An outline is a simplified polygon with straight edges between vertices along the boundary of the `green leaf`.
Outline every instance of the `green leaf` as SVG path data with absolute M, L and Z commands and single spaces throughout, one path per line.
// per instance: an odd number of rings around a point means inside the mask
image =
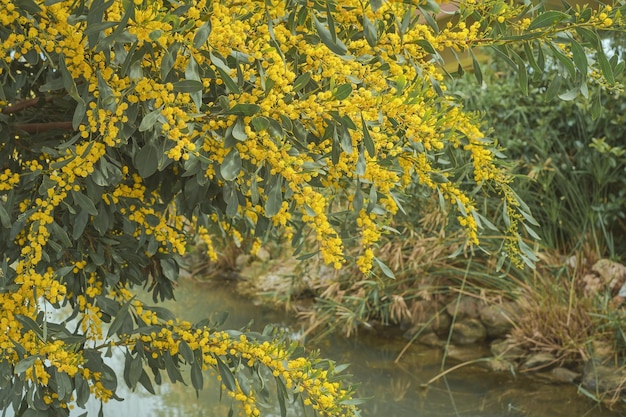
M 242 166 L 242 161 L 239 152 L 236 147 L 233 147 L 229 153 L 225 157 L 220 167 L 220 172 L 222 176 L 225 180 L 230 181 L 234 180 L 239 174 L 241 170 Z
M 364 36 L 369 45 L 374 48 L 378 42 L 378 35 L 377 30 L 375 24 L 368 17 L 364 15 L 363 18 L 363 30 Z
M 592 119 L 595 120 L 601 115 L 602 111 L 602 106 L 601 97 L 602 89 L 598 89 L 595 94 L 592 101 L 591 110 Z
M 170 44 L 165 54 L 162 56 L 160 73 L 162 81 L 165 81 L 170 72 L 174 66 L 176 61 L 177 55 L 180 48 L 181 44 L 177 42 Z
M 240 92 L 239 88 L 231 76 L 225 71 L 221 68 L 217 67 L 217 70 L 220 76 L 220 77 L 230 92 L 236 94 L 240 94 Z
M 162 355 L 165 366 L 166 371 L 172 383 L 176 383 L 178 381 L 185 383 L 178 367 L 174 362 L 169 352 L 162 353 Z
M 565 13 L 558 11 L 554 11 L 549 11 L 539 14 L 530 24 L 527 28 L 527 31 L 529 31 L 555 25 L 570 17 Z
M 139 132 L 143 132 L 153 128 L 157 121 L 161 115 L 161 107 L 152 111 L 145 115 L 140 124 L 139 129 L 138 127 Z
M 272 217 L 277 214 L 280 210 L 282 205 L 282 199 L 281 180 L 275 180 L 266 192 L 267 194 L 267 199 L 265 205 L 265 215 L 268 217 Z
M 551 82 L 546 91 L 546 101 L 550 101 L 556 97 L 560 91 L 563 78 L 559 75 L 556 75 Z
M 150 378 L 146 372 L 142 368 L 142 372 L 140 377 L 139 378 L 138 382 L 150 393 L 154 395 L 156 394 Z
M 311 74 L 310 72 L 306 72 L 302 74 L 294 81 L 293 91 L 296 92 L 306 87 L 306 85 L 310 82 L 311 78 Z
M 188 79 L 173 83 L 173 88 L 175 92 L 190 93 L 200 91 L 204 88 L 202 82 L 195 80 Z
M 139 174 L 142 178 L 146 178 L 152 175 L 157 171 L 158 165 L 159 155 L 159 151 L 155 144 L 149 143 L 139 150 L 136 154 L 134 160 L 135 167 L 137 168 Z
M 574 63 L 579 71 L 583 76 L 586 76 L 588 71 L 588 62 L 586 53 L 583 47 L 576 41 L 572 40 L 571 43 L 571 49 L 573 57 Z
M 81 236 L 87 224 L 89 219 L 89 215 L 86 210 L 82 209 L 79 213 L 73 220 L 73 224 L 72 239 L 77 240 Z
M 197 91 L 193 91 L 189 93 L 194 103 L 199 113 L 202 105 L 202 98 L 203 96 L 202 91 L 203 87 L 201 81 L 199 66 L 193 56 L 189 56 L 189 61 L 185 69 L 185 78 L 188 80 L 193 80 L 201 83 L 201 87 Z
M 32 331 L 44 342 L 43 333 L 41 327 L 32 318 L 20 314 L 16 314 L 15 317 L 19 323 L 23 326 L 24 329 Z
M 8 213 L 5 207 L 4 206 L 4 202 L 0 201 L 0 222 L 4 228 L 10 229 L 12 226 L 12 222 Z
M 553 54 L 566 70 L 570 78 L 573 79 L 575 78 L 575 68 L 573 63 L 570 58 L 563 53 L 560 49 L 552 44 L 548 44 Z
M 347 47 L 338 39 L 333 39 L 333 36 L 329 30 L 319 21 L 314 14 L 313 17 L 314 23 L 319 36 L 323 43 L 332 51 L 338 55 L 346 55 L 347 51 Z
M 243 118 L 239 117 L 236 121 L 234 125 L 232 127 L 232 135 L 236 140 L 244 142 L 247 138 L 248 140 L 248 135 L 246 133 Z
M 392 270 L 382 261 L 378 258 L 374 256 L 374 259 L 384 275 L 392 279 L 395 279 L 395 276 Z
M 257 132 L 259 132 L 267 130 L 270 126 L 270 122 L 268 118 L 261 116 L 259 116 L 252 119 L 252 125 L 256 131 Z
M 348 83 L 346 83 L 338 86 L 333 93 L 333 97 L 337 100 L 343 100 L 345 99 L 351 94 L 352 90 L 352 85 Z
M 179 275 L 179 269 L 178 265 L 174 259 L 170 258 L 161 258 L 160 261 L 160 265 L 164 276 L 169 280 L 173 282 L 177 280 Z
M 610 84 L 614 84 L 615 81 L 614 76 L 613 68 L 608 60 L 602 47 L 597 49 L 597 58 L 602 74 L 606 80 Z
M 134 389 L 141 376 L 143 372 L 143 361 L 141 355 L 138 354 L 132 358 L 129 368 L 128 372 L 130 387 Z
M 190 347 L 188 343 L 183 340 L 182 339 L 179 343 L 179 350 L 183 358 L 187 363 L 192 364 L 193 364 L 195 360 L 195 356 L 193 351 Z
M 88 382 L 84 378 L 79 372 L 74 378 L 76 395 L 77 395 L 76 400 L 76 404 L 83 409 L 90 396 L 90 390 Z M 90 370 L 94 370 L 90 368 Z
M 134 299 L 134 296 L 124 304 L 120 309 L 108 329 L 106 339 L 108 339 L 112 336 L 116 334 L 122 327 L 126 319 L 130 318 L 129 311 L 131 303 Z
M 286 410 L 285 397 L 286 399 L 288 397 L 288 393 L 283 381 L 278 377 L 276 377 L 277 393 L 277 398 L 278 398 L 281 415 L 281 417 L 286 417 L 287 413 Z
M 89 47 L 95 47 L 100 36 L 100 32 L 105 29 L 103 29 L 92 31 L 89 29 L 93 26 L 98 25 L 102 22 L 105 10 L 107 10 L 114 2 L 114 0 L 110 0 L 106 3 L 102 0 L 94 0 L 91 5 L 87 14 L 86 19 L 87 26 L 85 31 L 89 31 L 88 41 Z
M 99 214 L 93 202 L 89 197 L 85 195 L 80 192 L 71 190 L 71 193 L 75 204 L 76 204 L 89 214 L 95 216 Z
M 197 361 L 192 364 L 190 374 L 191 374 L 191 378 L 192 386 L 197 390 L 202 390 L 203 388 L 203 376 L 202 372 L 201 363 L 200 361 Z
M 416 41 L 417 44 L 428 53 L 434 55 L 438 55 L 438 53 L 429 41 L 425 39 L 421 39 Z
M 480 64 L 479 63 L 474 54 L 473 49 L 470 48 L 469 50 L 472 60 L 474 75 L 479 85 L 483 85 L 483 78 Z
M 439 28 L 437 22 L 430 12 L 421 6 L 418 6 L 419 9 L 423 18 L 425 19 L 427 24 L 432 28 L 436 35 L 437 34 L 439 33 Z
M 222 379 L 222 383 L 226 386 L 227 389 L 231 391 L 235 391 L 236 389 L 235 379 L 233 374 L 229 367 L 222 361 L 220 357 L 214 356 L 217 362 L 218 370 L 220 375 Z
M 334 22 L 330 8 L 330 2 L 326 2 L 326 15 L 328 28 L 333 42 L 336 42 L 336 32 Z
M 250 104 L 240 103 L 233 106 L 227 113 L 228 114 L 236 115 L 241 116 L 250 116 L 254 115 L 260 111 L 260 106 L 256 104 Z
M 569 101 L 574 100 L 578 95 L 580 91 L 580 88 L 581 87 L 577 86 L 573 88 L 564 93 L 559 95 L 560 100 Z
M 517 53 L 512 50 L 509 50 L 510 53 L 517 66 L 517 72 L 519 84 L 522 91 L 524 95 L 528 95 L 528 75 L 525 62 Z
M 362 129 L 363 135 L 363 141 L 366 149 L 368 153 L 371 157 L 375 157 L 375 146 L 370 134 L 368 130 L 368 128 L 361 112 Z
M 212 21 L 208 20 L 198 28 L 194 36 L 193 45 L 196 49 L 200 49 L 204 45 L 208 39 L 212 30 L 211 22 Z
M 65 89 L 68 93 L 76 102 L 84 104 L 84 100 L 80 96 L 74 80 L 72 75 L 67 68 L 65 61 L 65 57 L 62 53 L 59 57 L 59 69 L 62 75 L 63 85 Z
M 36 360 L 40 359 L 40 355 L 33 355 L 35 356 L 30 356 L 24 359 L 17 363 L 14 369 L 14 373 L 18 375 L 24 372 L 32 367 L 36 361 Z

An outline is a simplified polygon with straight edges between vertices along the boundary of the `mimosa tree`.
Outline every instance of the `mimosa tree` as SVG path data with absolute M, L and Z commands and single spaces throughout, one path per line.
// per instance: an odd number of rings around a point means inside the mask
M 449 22 L 438 28 L 436 2 L 346 1 L 284 1 L 0 0 L 0 244 L 2 260 L 0 275 L 0 407 L 25 416 L 65 416 L 72 406 L 83 407 L 90 396 L 105 401 L 116 397 L 117 377 L 105 359 L 115 349 L 125 354 L 124 382 L 133 389 L 139 384 L 152 393 L 165 374 L 171 382 L 184 381 L 180 368 L 188 368 L 192 388 L 202 389 L 205 369 L 214 368 L 225 390 L 249 417 L 261 414 L 257 402 L 265 396 L 267 374 L 275 377 L 281 414 L 286 415 L 285 401 L 298 400 L 324 417 L 356 415 L 352 389 L 339 380 L 333 363 L 301 355 L 301 349 L 277 337 L 221 331 L 205 321 L 193 324 L 175 317 L 166 310 L 137 300 L 134 290 L 147 287 L 156 302 L 174 297 L 174 287 L 188 244 L 203 241 L 213 259 L 217 239 L 231 239 L 250 252 L 278 233 L 298 250 L 314 240 L 322 260 L 336 268 L 354 261 L 365 274 L 391 271 L 375 257 L 376 244 L 392 216 L 402 208 L 402 192 L 415 180 L 431 188 L 467 231 L 468 245 L 479 245 L 480 230 L 492 224 L 475 209 L 475 193 L 487 192 L 500 197 L 507 230 L 504 250 L 516 263 L 532 263 L 532 252 L 521 237 L 532 233 L 533 216 L 510 188 L 511 180 L 500 167 L 498 142 L 482 133 L 478 116 L 466 113 L 446 92 L 441 53 L 448 50 L 461 59 L 468 54 L 479 82 L 481 68 L 472 51 L 476 47 L 491 46 L 518 71 L 520 83 L 525 85 L 529 72 L 541 72 L 548 62 L 559 62 L 561 79 L 575 80 L 576 89 L 562 92 L 556 79 L 547 93 L 567 99 L 610 84 L 625 65 L 602 51 L 601 30 L 624 30 L 623 6 L 576 7 L 547 11 L 540 5 L 468 0 L 449 4 Z M 361 247 L 357 259 L 345 258 L 348 244 Z

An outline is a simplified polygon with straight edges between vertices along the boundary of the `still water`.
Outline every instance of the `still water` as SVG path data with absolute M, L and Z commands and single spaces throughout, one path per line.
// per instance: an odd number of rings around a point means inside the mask
M 490 372 L 479 367 L 467 366 L 451 373 L 426 388 L 421 386 L 441 372 L 442 354 L 440 350 L 417 346 L 408 349 L 398 364 L 393 362 L 405 346 L 406 340 L 368 334 L 347 340 L 337 336 L 316 344 L 322 355 L 341 363 L 349 363 L 354 382 L 360 383 L 359 397 L 371 399 L 361 406 L 363 416 L 374 417 L 615 417 L 624 415 L 595 407 L 593 403 L 577 393 L 575 385 L 551 385 L 529 376 Z M 126 400 L 122 402 L 113 401 L 104 405 L 104 416 L 162 417 L 227 417 L 229 408 L 229 400 L 226 396 L 220 401 L 218 384 L 211 378 L 205 378 L 205 388 L 198 397 L 192 387 L 165 384 L 158 388 L 158 397 L 141 391 L 131 392 L 121 389 L 119 395 Z M 294 321 L 285 314 L 254 305 L 250 301 L 240 298 L 226 285 L 204 284 L 184 280 L 176 291 L 177 302 L 166 306 L 186 320 L 197 321 L 216 312 L 229 311 L 229 317 L 224 327 L 238 329 L 253 321 L 252 328 L 258 330 L 271 323 L 290 328 L 295 334 L 299 331 Z M 279 417 L 280 412 L 277 405 L 275 409 L 261 410 L 264 416 Z M 100 404 L 88 404 L 89 415 L 97 415 Z M 293 409 L 287 415 L 300 416 L 301 412 Z M 74 410 L 76 417 L 85 410 Z M 120 388 L 125 386 L 120 375 Z M 449 366 L 456 364 L 449 360 Z

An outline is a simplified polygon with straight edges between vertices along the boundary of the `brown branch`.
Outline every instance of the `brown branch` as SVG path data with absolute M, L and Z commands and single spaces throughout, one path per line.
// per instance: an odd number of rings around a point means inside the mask
M 72 122 L 66 121 L 60 122 L 36 123 L 15 124 L 9 126 L 13 127 L 11 128 L 18 129 L 24 131 L 28 133 L 39 133 L 52 130 L 73 130 Z
M 13 105 L 8 106 L 2 109 L 1 113 L 5 114 L 9 114 L 18 112 L 29 107 L 35 106 L 39 101 L 40 100 L 37 96 L 36 98 L 28 99 L 24 100 Z

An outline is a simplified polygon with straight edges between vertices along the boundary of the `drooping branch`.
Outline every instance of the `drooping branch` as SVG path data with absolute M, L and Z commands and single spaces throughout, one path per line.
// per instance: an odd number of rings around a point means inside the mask
M 16 113 L 27 108 L 32 107 L 38 104 L 40 100 L 39 96 L 34 98 L 24 100 L 12 105 L 2 108 L 1 113 L 6 114 Z

